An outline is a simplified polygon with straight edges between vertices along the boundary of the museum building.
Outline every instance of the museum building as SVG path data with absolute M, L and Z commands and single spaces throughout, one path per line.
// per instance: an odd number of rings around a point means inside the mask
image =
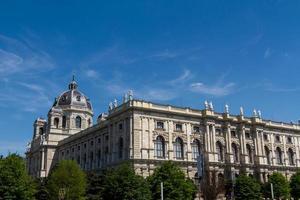
M 197 178 L 197 157 L 203 154 L 206 171 L 219 177 L 233 178 L 242 172 L 256 177 L 263 181 L 267 181 L 269 175 L 275 171 L 280 172 L 288 178 L 294 173 L 300 164 L 300 124 L 279 122 L 262 119 L 261 112 L 254 110 L 251 117 L 244 116 L 243 108 L 241 106 L 239 115 L 230 114 L 229 105 L 224 105 L 224 112 L 220 113 L 215 111 L 212 103 L 205 102 L 202 110 L 185 107 L 179 107 L 171 105 L 165 105 L 133 98 L 132 92 L 128 92 L 123 98 L 122 103 L 118 104 L 117 100 L 109 104 L 107 113 L 100 114 L 96 123 L 93 123 L 93 112 L 92 105 L 88 97 L 78 90 L 78 85 L 73 78 L 67 90 L 57 97 L 48 113 L 47 119 L 37 118 L 34 123 L 34 128 L 32 140 L 28 145 L 26 153 L 26 160 L 28 172 L 35 177 L 46 177 L 51 169 L 61 160 L 68 159 L 74 160 L 80 165 L 82 169 L 88 171 L 92 170 L 99 171 L 106 168 L 116 166 L 125 161 L 131 162 L 137 174 L 144 176 L 150 175 L 156 167 L 166 160 L 171 160 L 177 163 L 190 179 Z

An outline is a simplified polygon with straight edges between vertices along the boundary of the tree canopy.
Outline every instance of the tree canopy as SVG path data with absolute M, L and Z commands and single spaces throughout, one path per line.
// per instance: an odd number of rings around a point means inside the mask
M 102 200 L 103 198 L 102 199 L 103 183 L 103 175 L 97 174 L 99 173 L 92 172 L 88 172 L 87 177 L 87 192 L 86 190 L 87 198 L 89 200 Z
M 240 175 L 236 180 L 234 191 L 236 200 L 246 200 L 244 199 L 251 200 L 256 200 L 261 198 L 261 187 L 259 183 L 253 178 L 245 175 Z
M 28 174 L 27 174 L 24 161 L 23 158 L 15 154 L 10 154 L 12 155 L 9 155 L 5 158 L 1 157 L 0 162 L 0 199 L 21 200 L 19 199 L 26 200 L 31 200 L 35 199 L 34 194 L 35 196 L 36 191 L 34 182 Z
M 267 198 L 271 198 L 271 182 L 273 185 L 274 197 L 277 199 L 288 199 L 290 196 L 290 189 L 289 184 L 287 180 L 281 173 L 275 172 L 269 177 L 269 178 L 268 182 L 265 184 L 264 189 L 265 197 Z
M 70 200 L 77 199 L 79 200 L 84 198 L 86 187 L 86 178 L 85 174 L 80 168 L 76 162 L 71 160 L 63 160 L 59 162 L 59 163 L 51 172 L 47 181 L 47 188 L 49 195 L 49 199 L 57 200 L 58 199 Z
M 296 174 L 295 174 L 291 177 L 290 184 L 291 192 L 291 196 L 295 199 L 300 199 L 300 171 L 297 171 Z
M 163 162 L 161 166 L 155 169 L 153 174 L 147 178 L 150 185 L 150 189 L 152 193 L 152 199 L 160 199 L 161 187 L 161 182 L 163 182 L 164 190 L 163 189 L 164 195 L 164 199 L 167 200 L 190 200 L 194 199 L 197 191 L 197 189 L 192 180 L 186 178 L 184 173 L 183 172 L 175 163 L 170 161 L 165 161 L 167 162 Z
M 135 174 L 133 167 L 129 164 L 125 163 L 113 169 L 106 171 L 103 176 L 102 187 L 102 198 L 105 200 L 120 200 L 118 199 L 127 200 L 137 199 L 142 200 L 147 200 L 151 199 L 151 196 L 148 184 L 144 178 L 140 176 Z

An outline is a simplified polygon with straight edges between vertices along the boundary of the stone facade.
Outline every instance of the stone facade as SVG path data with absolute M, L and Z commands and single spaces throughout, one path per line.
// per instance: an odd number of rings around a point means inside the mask
M 85 106 L 77 108 L 56 106 L 51 109 L 48 116 L 48 122 L 41 119 L 36 120 L 34 135 L 31 145 L 27 152 L 27 163 L 30 174 L 39 177 L 46 177 L 49 171 L 59 160 L 66 159 L 76 160 L 84 170 L 99 170 L 115 166 L 124 161 L 129 161 L 133 163 L 137 174 L 148 176 L 162 162 L 166 160 L 172 160 L 180 165 L 188 177 L 197 178 L 196 162 L 198 154 L 203 153 L 206 168 L 210 173 L 214 173 L 219 177 L 233 178 L 242 172 L 255 176 L 262 181 L 267 181 L 268 175 L 275 171 L 282 172 L 288 179 L 300 165 L 300 128 L 299 124 L 276 122 L 262 119 L 260 111 L 254 111 L 252 117 L 245 117 L 242 107 L 239 115 L 230 115 L 228 106 L 225 106 L 224 113 L 218 113 L 214 111 L 212 103 L 205 102 L 205 108 L 201 110 L 158 104 L 135 99 L 130 94 L 124 98 L 122 105 L 117 105 L 116 101 L 110 104 L 108 114 L 100 114 L 96 124 L 87 123 L 79 129 L 74 128 L 75 119 L 79 114 L 85 123 L 92 117 L 92 111 Z M 60 117 L 68 112 L 69 126 L 62 129 L 60 124 L 54 127 L 54 116 Z M 43 134 L 39 133 L 40 128 L 46 131 Z M 56 112 L 59 107 L 60 111 Z

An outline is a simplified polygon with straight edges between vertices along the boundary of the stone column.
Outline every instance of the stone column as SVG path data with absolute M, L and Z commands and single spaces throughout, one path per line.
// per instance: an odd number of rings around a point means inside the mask
M 283 144 L 283 148 L 282 152 L 283 150 L 282 157 L 283 155 L 282 161 L 283 159 L 283 165 L 286 166 L 288 165 L 287 148 L 286 150 L 286 137 L 284 136 L 279 136 L 282 138 Z
M 173 122 L 170 120 L 168 120 L 168 127 L 167 125 L 168 131 L 167 129 L 168 133 L 168 137 L 169 135 L 168 141 L 169 139 L 168 149 L 168 153 L 169 159 L 173 159 L 173 139 L 172 135 L 173 127 Z
M 44 148 L 42 148 L 41 153 L 41 170 L 45 170 L 45 153 Z
M 271 152 L 272 150 L 271 154 L 272 158 L 271 159 L 271 165 L 274 165 L 276 163 L 275 160 L 274 144 L 274 134 L 272 133 L 270 134 L 271 148 Z
M 151 128 L 154 128 L 154 123 L 153 119 L 148 118 L 148 141 L 149 155 L 148 155 L 150 159 L 153 159 L 154 157 L 154 150 L 153 135 L 153 129 Z
M 231 142 L 232 144 L 231 139 L 231 129 L 229 124 L 227 124 L 226 129 L 227 129 L 226 132 L 227 130 L 226 139 L 226 150 L 227 158 L 230 163 L 233 163 L 233 158 L 232 153 Z
M 206 123 L 206 127 L 205 142 L 205 149 L 207 152 L 211 152 L 210 143 L 210 138 L 211 140 L 210 134 L 210 130 L 209 125 L 210 124 Z
M 212 152 L 216 153 L 216 143 L 215 128 L 215 124 L 213 124 L 212 127 L 212 144 L 211 142 L 212 149 L 211 147 Z
M 186 130 L 187 142 L 187 149 L 186 147 L 187 151 L 187 159 L 188 161 L 192 160 L 192 156 L 191 143 L 194 141 L 191 141 L 191 125 L 190 123 L 186 123 L 185 125 L 186 127 L 185 132 Z
M 296 153 L 295 151 L 296 155 L 296 163 L 295 163 L 298 168 L 300 164 L 299 159 L 300 159 L 299 156 L 299 141 L 300 143 L 299 137 L 294 137 L 295 144 L 296 148 Z
M 129 128 L 128 126 L 129 130 L 130 139 L 129 152 L 130 158 L 131 160 L 134 156 L 134 151 L 133 147 L 134 139 L 133 122 L 133 116 L 130 116 L 129 119 Z

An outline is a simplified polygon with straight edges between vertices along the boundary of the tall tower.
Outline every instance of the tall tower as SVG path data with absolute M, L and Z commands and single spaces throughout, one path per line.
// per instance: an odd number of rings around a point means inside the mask
M 93 125 L 93 113 L 92 106 L 89 99 L 83 93 L 78 90 L 78 85 L 73 76 L 72 80 L 68 86 L 68 90 L 60 94 L 55 100 L 53 105 L 48 113 L 48 121 L 38 118 L 34 124 L 34 129 L 33 138 L 26 153 L 27 165 L 29 173 L 34 176 L 39 177 L 44 177 L 48 175 L 50 169 L 55 161 L 55 153 L 58 142 L 87 128 Z

